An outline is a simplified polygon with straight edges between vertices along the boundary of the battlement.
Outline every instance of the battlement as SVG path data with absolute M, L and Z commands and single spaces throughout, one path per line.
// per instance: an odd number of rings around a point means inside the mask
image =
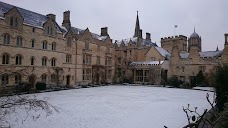
M 187 37 L 183 35 L 180 35 L 176 36 L 175 37 L 173 36 L 161 38 L 161 42 L 165 42 L 172 41 L 175 39 L 176 40 L 183 40 L 187 41 Z

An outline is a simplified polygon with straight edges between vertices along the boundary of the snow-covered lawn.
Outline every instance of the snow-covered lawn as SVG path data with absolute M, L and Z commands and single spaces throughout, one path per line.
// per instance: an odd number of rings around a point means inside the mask
M 197 106 L 201 114 L 205 108 L 210 108 L 210 107 L 206 100 L 206 93 L 209 93 L 212 97 L 213 93 L 204 91 L 180 89 L 156 87 L 134 86 L 104 86 L 102 87 L 79 89 L 55 92 L 52 92 L 37 94 L 37 98 L 40 99 L 46 98 L 51 103 L 59 108 L 60 113 L 55 113 L 47 117 L 43 114 L 36 122 L 29 118 L 22 124 L 21 121 L 14 122 L 14 117 L 11 117 L 10 122 L 13 127 L 20 128 L 163 128 L 165 124 L 170 128 L 180 128 L 187 124 L 186 116 L 182 109 L 183 106 L 187 106 L 188 103 L 193 107 Z

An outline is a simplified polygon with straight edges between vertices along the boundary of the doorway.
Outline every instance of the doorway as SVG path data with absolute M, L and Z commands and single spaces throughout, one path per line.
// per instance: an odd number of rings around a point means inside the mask
M 66 78 L 66 85 L 69 86 L 70 84 L 70 80 L 71 76 L 69 75 L 67 75 Z

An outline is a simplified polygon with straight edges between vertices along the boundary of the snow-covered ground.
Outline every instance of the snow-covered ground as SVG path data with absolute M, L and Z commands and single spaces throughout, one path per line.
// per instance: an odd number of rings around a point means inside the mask
M 212 87 L 194 87 L 193 89 L 206 91 L 213 91 L 216 90 Z
M 165 124 L 170 128 L 180 128 L 187 124 L 186 116 L 182 109 L 183 106 L 187 106 L 188 103 L 193 107 L 197 106 L 201 114 L 205 108 L 210 108 L 210 107 L 206 100 L 206 93 L 209 93 L 212 97 L 213 93 L 209 92 L 194 90 L 180 89 L 156 87 L 134 86 L 104 86 L 102 87 L 79 89 L 55 92 L 52 92 L 37 94 L 37 98 L 40 99 L 46 98 L 53 105 L 59 108 L 60 113 L 54 113 L 47 117 L 43 114 L 38 120 L 34 121 L 30 118 L 23 122 L 23 124 L 19 121 L 14 122 L 14 116 L 9 118 L 12 127 L 21 128 L 91 128 L 163 128 Z M 19 116 L 24 114 L 18 110 Z

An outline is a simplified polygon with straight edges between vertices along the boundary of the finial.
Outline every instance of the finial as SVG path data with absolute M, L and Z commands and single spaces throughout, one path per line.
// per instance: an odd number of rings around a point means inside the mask
M 138 14 L 138 9 L 137 11 L 137 16 Z
M 218 44 L 216 50 L 217 51 L 219 51 Z
M 195 25 L 194 27 L 194 33 L 195 31 Z

